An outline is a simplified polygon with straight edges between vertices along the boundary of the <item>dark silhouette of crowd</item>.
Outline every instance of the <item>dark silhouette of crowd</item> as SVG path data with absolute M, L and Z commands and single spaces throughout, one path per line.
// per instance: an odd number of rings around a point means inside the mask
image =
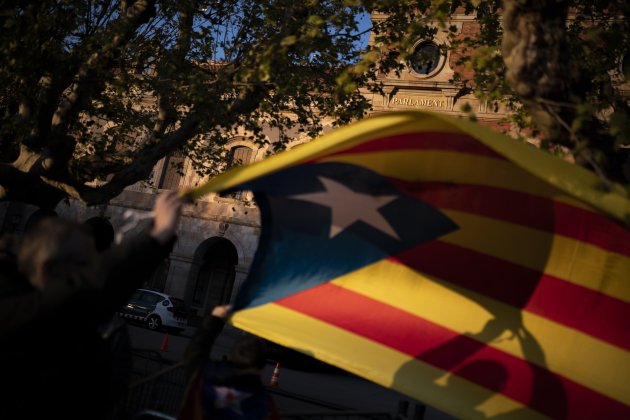
M 112 409 L 126 387 L 128 369 L 130 365 L 128 337 L 125 328 L 114 316 L 135 290 L 150 278 L 154 270 L 171 251 L 181 210 L 187 199 L 173 190 L 158 195 L 154 207 L 154 221 L 149 229 L 112 247 L 113 235 L 96 235 L 98 222 L 82 224 L 53 217 L 44 217 L 31 226 L 21 238 L 8 235 L 0 239 L 0 369 L 3 386 L 0 419 L 41 419 L 45 418 L 86 419 L 111 418 Z

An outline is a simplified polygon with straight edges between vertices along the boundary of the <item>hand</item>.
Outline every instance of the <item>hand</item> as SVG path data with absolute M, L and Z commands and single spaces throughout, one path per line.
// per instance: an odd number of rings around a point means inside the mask
M 229 315 L 232 309 L 231 305 L 220 305 L 215 307 L 214 307 L 211 313 L 211 315 L 221 319 L 226 319 Z
M 154 207 L 154 225 L 149 234 L 161 244 L 166 244 L 175 235 L 181 212 L 182 206 L 188 202 L 188 198 L 175 191 L 165 191 L 157 197 Z

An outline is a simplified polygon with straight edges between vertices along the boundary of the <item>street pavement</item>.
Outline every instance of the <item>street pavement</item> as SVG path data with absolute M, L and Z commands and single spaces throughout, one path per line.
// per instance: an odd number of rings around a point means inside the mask
M 398 393 L 348 373 L 332 370 L 328 372 L 305 371 L 280 365 L 278 387 L 271 388 L 280 414 L 313 414 L 339 412 L 339 410 L 356 412 L 387 413 L 393 416 L 399 413 L 400 407 L 408 406 L 406 417 L 412 419 L 415 408 L 421 406 L 420 403 Z M 177 335 L 151 331 L 147 329 L 130 325 L 129 329 L 134 349 L 158 352 L 162 358 L 171 362 L 181 362 L 186 347 L 195 330 L 191 328 Z M 211 355 L 212 359 L 220 359 L 228 355 L 232 343 L 242 332 L 227 325 L 216 342 Z M 428 406 L 423 419 L 430 420 L 451 420 L 451 417 Z M 271 360 L 262 375 L 264 381 L 270 381 L 275 364 Z

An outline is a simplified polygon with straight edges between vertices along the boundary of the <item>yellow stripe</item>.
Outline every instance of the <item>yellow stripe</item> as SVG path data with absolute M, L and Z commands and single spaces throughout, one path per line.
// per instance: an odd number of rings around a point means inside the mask
M 538 419 L 544 416 L 501 394 L 492 392 L 481 386 L 420 361 L 411 358 L 405 354 L 380 344 L 313 318 L 274 304 L 268 304 L 262 306 L 237 312 L 232 317 L 231 322 L 237 327 L 283 345 L 300 350 L 321 360 L 349 371 L 384 386 L 389 387 L 461 418 L 484 418 L 507 412 L 518 414 L 518 418 Z M 448 376 L 448 388 L 443 385 Z
M 517 328 L 519 318 L 541 346 L 542 352 L 523 353 L 534 346 L 521 346 L 517 338 L 504 328 L 500 328 L 496 333 L 475 337 L 497 349 L 539 365 L 626 404 L 630 404 L 630 396 L 627 391 L 628 378 L 630 378 L 630 352 L 624 350 L 526 311 L 521 311 L 486 297 L 421 274 L 403 265 L 387 261 L 381 261 L 334 280 L 334 284 L 408 312 L 461 334 L 479 334 L 484 328 L 498 323 L 488 324 L 496 317 L 507 328 Z
M 186 192 L 194 198 L 212 192 L 219 191 L 299 163 L 373 139 L 404 133 L 431 131 L 458 132 L 469 134 L 485 145 L 514 162 L 520 167 L 545 183 L 552 185 L 630 226 L 630 202 L 627 189 L 617 184 L 608 184 L 613 188 L 609 191 L 596 175 L 582 168 L 567 163 L 535 148 L 521 143 L 481 125 L 435 113 L 420 111 L 405 111 L 381 114 L 344 127 L 295 149 L 284 152 L 252 165 L 236 168 L 218 176 L 204 185 Z M 481 169 L 475 166 L 471 171 Z M 448 167 L 452 169 L 453 165 L 449 162 Z
M 440 120 L 424 116 L 401 113 L 389 113 L 388 115 L 368 118 L 357 123 L 342 127 L 328 134 L 294 149 L 277 154 L 257 163 L 233 169 L 216 177 L 206 184 L 187 191 L 193 198 L 197 198 L 205 194 L 226 189 L 255 178 L 325 155 L 343 150 L 376 138 L 383 138 L 413 132 L 437 131 L 459 133 L 459 129 Z
M 322 159 L 321 162 L 340 162 L 360 165 L 385 176 L 410 181 L 424 181 L 479 185 L 506 189 L 548 198 L 552 198 L 565 194 L 550 185 L 543 182 L 517 167 L 511 162 L 483 156 L 437 150 L 404 151 L 394 150 L 361 154 L 340 155 Z
M 593 245 L 559 235 L 554 235 L 519 225 L 477 215 L 454 211 L 444 211 L 444 213 L 462 228 L 440 238 L 441 241 L 476 251 L 538 271 L 630 303 L 630 286 L 627 281 L 630 274 L 630 258 L 620 254 L 608 251 Z
M 592 172 L 566 162 L 529 145 L 521 144 L 510 139 L 498 132 L 482 125 L 458 118 L 453 118 L 435 112 L 432 116 L 449 124 L 456 126 L 496 152 L 504 156 L 543 181 L 547 182 L 564 191 L 570 195 L 587 203 L 594 208 L 615 218 L 630 226 L 630 193 L 627 187 L 611 182 L 604 183 L 602 179 Z

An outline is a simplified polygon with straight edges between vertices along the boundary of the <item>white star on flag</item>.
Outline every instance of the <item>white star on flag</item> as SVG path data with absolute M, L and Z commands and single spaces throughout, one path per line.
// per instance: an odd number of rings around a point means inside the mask
M 318 177 L 324 186 L 325 191 L 291 196 L 287 198 L 311 202 L 326 206 L 331 208 L 332 216 L 329 238 L 332 238 L 357 221 L 362 221 L 376 229 L 398 240 L 400 239 L 396 232 L 388 222 L 381 214 L 378 209 L 395 200 L 399 197 L 394 195 L 376 196 L 356 192 L 338 182 L 328 178 Z

